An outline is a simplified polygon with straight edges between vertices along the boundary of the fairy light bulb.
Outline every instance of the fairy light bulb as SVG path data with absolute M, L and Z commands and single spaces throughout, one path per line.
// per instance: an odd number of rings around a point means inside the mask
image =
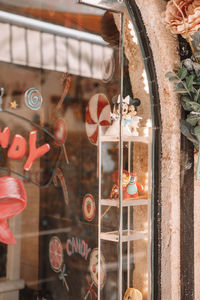
M 148 293 L 148 273 L 145 273 L 143 276 L 143 285 L 142 289 L 143 295 L 144 296 L 146 297 Z
M 146 127 L 144 129 L 144 136 L 149 136 L 149 129 L 150 128 Z
M 144 228 L 144 230 L 148 230 L 148 222 L 144 222 L 143 224 Z
M 134 29 L 133 25 L 129 20 L 128 27 L 130 29 L 130 33 L 132 37 L 132 41 L 136 44 L 138 45 L 138 40 Z
M 148 119 L 146 123 L 146 127 L 151 128 L 152 127 L 152 123 L 150 119 Z
M 144 189 L 146 191 L 148 191 L 148 172 L 146 172 L 145 180 L 145 184 Z
M 147 76 L 145 69 L 144 69 L 142 74 L 144 86 L 144 89 L 147 94 L 149 94 L 149 88 Z
M 151 120 L 149 118 L 146 122 L 146 125 L 144 129 L 144 136 L 149 136 L 149 130 L 152 126 Z

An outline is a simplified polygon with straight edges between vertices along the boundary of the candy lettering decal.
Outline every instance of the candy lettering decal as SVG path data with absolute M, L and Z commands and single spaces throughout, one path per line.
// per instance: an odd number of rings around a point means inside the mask
M 66 245 L 66 249 L 68 256 L 70 256 L 76 253 L 80 254 L 86 261 L 88 257 L 88 255 L 91 251 L 91 248 L 89 248 L 87 243 L 83 240 L 80 239 L 76 237 L 72 237 L 72 238 L 67 239 Z
M 29 171 L 31 168 L 34 161 L 38 158 L 42 156 L 50 150 L 50 148 L 49 144 L 45 144 L 37 148 L 36 145 L 37 135 L 37 131 L 31 131 L 29 135 L 29 154 L 26 162 L 24 166 L 24 171 Z M 14 137 L 10 146 L 7 153 L 8 157 L 17 160 L 23 158 L 26 153 L 26 140 L 20 135 L 16 134 Z M 1 133 L 0 131 L 0 146 L 3 148 L 7 148 L 9 143 L 10 134 L 10 130 L 7 126 Z

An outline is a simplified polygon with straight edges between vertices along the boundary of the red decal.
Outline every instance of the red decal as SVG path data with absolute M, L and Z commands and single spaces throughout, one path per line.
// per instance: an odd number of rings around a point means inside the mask
M 8 127 L 7 127 L 5 128 L 4 128 L 3 132 L 0 132 L 0 144 L 2 148 L 7 148 L 8 146 L 10 134 L 10 131 Z
M 57 185 L 58 187 L 57 176 L 60 181 L 62 188 L 63 192 L 66 205 L 70 204 L 69 203 L 69 198 L 66 184 L 63 173 L 59 168 L 57 168 L 54 176 L 53 181 L 56 187 Z
M 24 167 L 24 170 L 29 171 L 33 163 L 36 159 L 40 157 L 46 153 L 50 150 L 50 148 L 49 144 L 45 144 L 41 146 L 38 148 L 36 148 L 37 131 L 32 131 L 30 132 L 29 143 L 29 155 Z
M 17 243 L 13 235 L 8 226 L 7 219 L 17 215 L 18 214 L 26 207 L 27 202 L 27 198 L 23 183 L 17 178 L 9 177 L 0 177 L 0 242 L 7 244 L 13 244 Z
M 14 159 L 20 159 L 25 155 L 26 151 L 26 142 L 24 138 L 20 135 L 15 135 L 13 139 L 12 143 L 8 151 L 8 157 Z

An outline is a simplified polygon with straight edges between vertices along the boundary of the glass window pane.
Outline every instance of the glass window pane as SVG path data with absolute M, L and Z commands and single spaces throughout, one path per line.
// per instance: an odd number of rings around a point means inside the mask
M 124 45 L 120 45 L 121 14 L 69 1 L 8 1 L 0 0 L 0 27 L 2 34 L 0 38 L 2 46 L 0 50 L 0 82 L 2 103 L 0 109 L 0 190 L 5 191 L 0 196 L 0 227 L 1 256 L 0 269 L 2 299 L 10 300 L 95 299 L 128 299 L 136 292 L 142 300 L 150 299 L 150 276 L 151 172 L 151 115 L 148 85 L 141 55 L 132 24 L 126 16 L 124 26 Z M 135 55 L 130 54 L 134 50 Z

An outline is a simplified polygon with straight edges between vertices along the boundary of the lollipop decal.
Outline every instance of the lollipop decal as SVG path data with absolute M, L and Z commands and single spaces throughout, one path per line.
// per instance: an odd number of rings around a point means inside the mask
M 84 300 L 87 300 L 90 293 L 90 299 L 92 300 L 92 296 L 93 294 L 96 300 L 98 298 L 97 294 L 94 289 L 93 287 L 94 285 L 94 281 L 91 281 L 90 277 L 87 273 L 86 275 L 86 279 L 88 284 L 86 287 L 83 288 L 88 291 L 87 292 L 85 296 L 84 295 Z
M 96 207 L 94 197 L 90 194 L 86 194 L 83 199 L 82 208 L 84 219 L 88 221 L 92 221 L 94 219 L 95 215 Z
M 91 253 L 90 255 L 90 259 L 89 268 L 90 272 L 93 282 L 93 283 L 97 288 L 98 286 L 99 275 L 98 272 L 98 248 L 94 248 Z M 106 275 L 105 263 L 105 259 L 102 253 L 101 252 L 100 259 L 100 288 L 102 289 L 105 283 Z
M 55 136 L 62 145 L 65 158 L 67 163 L 69 163 L 69 162 L 66 150 L 65 144 L 67 136 L 67 132 L 66 125 L 64 120 L 60 118 L 60 119 L 57 120 L 55 126 L 54 130 L 54 134 Z
M 62 280 L 68 292 L 70 290 L 65 277 L 68 275 L 64 272 L 66 271 L 66 267 L 63 263 L 63 253 L 62 244 L 60 240 L 57 236 L 53 236 L 55 237 L 52 237 L 49 243 L 49 259 L 51 267 L 56 273 L 60 273 L 58 277 L 59 277 L 60 280 Z
M 17 215 L 18 214 L 26 207 L 27 202 L 27 198 L 23 183 L 17 178 L 9 177 L 0 177 L 0 242 L 7 244 L 13 244 L 17 243 L 8 225 L 7 220 L 7 219 Z
M 42 96 L 38 90 L 34 88 L 32 88 L 28 89 L 25 93 L 25 102 L 28 108 L 30 108 L 32 110 L 39 110 L 41 107 L 43 99 Z
M 110 114 L 111 110 L 110 108 L 110 104 L 107 98 L 104 94 L 95 94 L 90 100 L 88 104 L 88 106 L 86 110 L 86 132 L 89 140 L 92 144 L 97 145 L 98 141 L 98 130 L 99 126 L 109 126 L 111 123 Z
M 54 130 L 54 134 L 57 139 L 59 140 L 62 145 L 65 158 L 67 163 L 69 163 L 69 162 L 65 146 L 65 144 L 67 136 L 67 131 L 65 121 L 62 119 L 58 119 L 56 122 Z M 61 81 L 62 83 L 64 88 L 60 99 L 57 105 L 56 106 L 55 110 L 52 114 L 52 119 L 57 118 L 57 116 L 62 107 L 64 101 L 69 91 L 71 84 L 71 76 L 67 73 L 63 75 Z

